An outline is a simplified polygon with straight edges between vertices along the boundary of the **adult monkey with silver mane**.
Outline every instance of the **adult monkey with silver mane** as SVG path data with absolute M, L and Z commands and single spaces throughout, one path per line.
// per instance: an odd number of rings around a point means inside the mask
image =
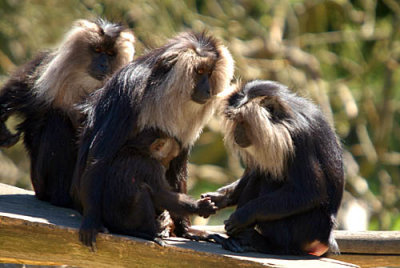
M 338 250 L 337 245 L 331 233 L 334 226 L 335 218 L 341 202 L 344 184 L 344 178 L 341 147 L 334 132 L 319 109 L 309 101 L 292 93 L 284 86 L 278 83 L 269 81 L 251 81 L 227 98 L 224 117 L 225 139 L 227 145 L 240 155 L 246 166 L 243 176 L 237 181 L 214 192 L 203 194 L 202 198 L 209 197 L 219 209 L 237 204 L 237 209 L 224 224 L 230 239 L 219 241 L 227 249 L 240 252 L 246 249 L 275 254 L 311 254 L 320 256 L 326 253 L 330 246 L 332 251 Z
M 110 187 L 105 187 L 105 183 L 113 183 L 115 177 L 126 177 L 125 181 L 132 180 L 133 175 L 126 171 L 130 167 L 122 168 L 129 163 L 130 156 L 121 157 L 122 153 L 136 140 L 145 129 L 161 130 L 180 144 L 179 154 L 170 161 L 165 177 L 174 192 L 186 193 L 187 163 L 189 151 L 200 134 L 205 123 L 209 120 L 220 100 L 218 95 L 230 89 L 230 81 L 233 76 L 233 60 L 228 50 L 214 38 L 205 34 L 183 33 L 162 46 L 135 60 L 113 76 L 104 88 L 96 92 L 86 108 L 87 121 L 82 134 L 76 172 L 72 189 L 78 207 L 83 213 L 83 219 L 80 231 L 80 238 L 83 243 L 90 246 L 94 244 L 97 232 L 107 225 L 110 215 L 104 215 L 103 203 L 109 202 L 103 199 Z M 189 236 L 189 219 L 183 215 L 177 215 L 172 212 L 176 236 Z M 120 222 L 113 222 L 114 229 L 127 234 L 139 231 L 139 226 L 128 231 L 114 226 L 128 225 L 122 218 Z M 132 215 L 143 216 L 151 210 L 134 210 Z M 137 192 L 123 192 L 131 201 Z M 147 204 L 157 203 L 157 194 L 150 201 L 142 201 Z M 120 185 L 121 191 L 128 191 L 124 185 Z M 146 230 L 150 235 L 155 236 L 154 231 Z M 107 172 L 116 169 L 114 175 Z M 147 222 L 143 222 L 142 226 L 145 230 Z
M 64 40 L 56 50 L 42 53 L 16 71 L 0 90 L 0 146 L 8 147 L 13 145 L 18 141 L 20 133 L 24 133 L 24 143 L 31 160 L 31 179 L 36 195 L 39 199 L 49 201 L 54 205 L 71 206 L 72 202 L 69 194 L 77 153 L 77 129 L 81 123 L 81 113 L 76 106 L 83 101 L 90 93 L 103 86 L 106 80 L 113 73 L 132 60 L 134 53 L 134 37 L 131 31 L 119 25 L 99 19 L 93 22 L 86 20 L 79 20 L 75 22 L 73 27 L 66 35 Z M 6 128 L 5 123 L 9 116 L 15 113 L 21 115 L 24 120 L 17 126 L 18 133 L 13 134 Z

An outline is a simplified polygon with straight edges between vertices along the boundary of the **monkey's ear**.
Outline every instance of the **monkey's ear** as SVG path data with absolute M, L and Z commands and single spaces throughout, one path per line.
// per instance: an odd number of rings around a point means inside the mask
M 161 78 L 165 75 L 170 71 L 177 61 L 177 55 L 175 54 L 171 54 L 163 57 L 160 57 L 153 68 L 152 73 L 152 77 L 153 75 L 154 79 Z
M 178 59 L 178 55 L 176 54 L 171 54 L 164 57 L 161 57 L 159 61 L 158 60 L 156 68 L 157 67 L 161 69 L 165 70 L 165 72 L 168 72 L 176 63 Z
M 280 97 L 276 96 L 268 96 L 270 97 L 265 97 L 260 103 L 260 105 L 264 108 L 269 111 L 273 118 L 277 119 L 281 119 L 292 116 L 292 110 L 288 104 L 282 100 L 281 99 Z
M 161 151 L 164 146 L 166 142 L 166 139 L 158 138 L 160 139 L 156 139 L 150 146 L 150 151 L 153 152 L 157 152 Z

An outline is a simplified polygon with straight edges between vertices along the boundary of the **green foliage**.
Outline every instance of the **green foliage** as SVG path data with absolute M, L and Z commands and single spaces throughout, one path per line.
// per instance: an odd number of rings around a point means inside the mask
M 314 100 L 334 124 L 346 151 L 347 190 L 353 197 L 365 200 L 371 209 L 371 229 L 399 229 L 400 185 L 400 93 L 399 88 L 400 71 L 398 67 L 400 58 L 400 4 L 394 0 L 372 1 L 350 0 L 306 1 L 290 0 L 277 1 L 271 0 L 202 1 L 198 0 L 137 0 L 103 1 L 87 0 L 56 1 L 46 0 L 23 1 L 19 0 L 0 0 L 0 83 L 7 78 L 7 74 L 34 55 L 38 50 L 55 46 L 74 20 L 81 18 L 94 18 L 99 16 L 124 23 L 133 29 L 137 38 L 137 56 L 147 49 L 161 44 L 168 38 L 183 30 L 207 30 L 223 40 L 234 56 L 236 63 L 236 76 L 244 81 L 255 78 L 277 80 L 292 87 L 297 92 Z M 213 119 L 193 150 L 190 184 L 192 194 L 213 190 L 239 176 L 242 171 L 237 158 L 226 152 L 222 142 L 222 136 L 218 122 Z M 0 172 L 0 179 L 12 184 L 29 185 L 29 164 L 21 144 L 13 148 L 0 151 L 0 165 L 14 171 Z M 201 168 L 205 163 L 207 168 Z

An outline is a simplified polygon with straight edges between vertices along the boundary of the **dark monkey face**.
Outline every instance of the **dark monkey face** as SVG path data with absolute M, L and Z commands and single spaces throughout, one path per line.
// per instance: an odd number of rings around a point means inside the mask
M 111 63 L 114 59 L 114 57 L 116 53 L 113 47 L 108 49 L 101 46 L 97 46 L 93 48 L 92 49 L 92 59 L 91 63 L 88 68 L 88 72 L 92 77 L 97 79 L 99 80 L 103 80 L 106 76 L 107 75 L 111 73 Z
M 117 24 L 113 24 L 103 20 L 99 20 L 94 23 L 93 27 L 95 31 L 89 43 L 89 53 L 92 58 L 87 70 L 90 76 L 98 80 L 102 80 L 133 59 L 134 49 L 133 44 L 134 38 L 132 34 L 121 26 Z M 126 54 L 122 63 L 121 59 L 118 54 Z
M 285 96 L 288 92 L 286 88 L 280 84 L 269 81 L 253 81 L 246 84 L 227 98 L 224 117 L 225 139 L 227 145 L 240 154 L 246 164 L 257 167 L 275 174 L 280 174 L 284 167 L 287 156 L 293 152 L 293 147 L 291 135 L 290 136 L 292 111 L 287 102 Z
M 215 61 L 217 60 L 218 56 L 216 52 L 208 51 L 201 51 L 198 49 L 195 50 L 199 56 L 204 58 L 201 63 L 195 70 L 194 81 L 195 79 L 195 84 L 192 95 L 192 100 L 200 104 L 203 104 L 209 100 L 213 95 L 211 88 L 210 82 L 210 78 L 213 72 L 215 65 Z

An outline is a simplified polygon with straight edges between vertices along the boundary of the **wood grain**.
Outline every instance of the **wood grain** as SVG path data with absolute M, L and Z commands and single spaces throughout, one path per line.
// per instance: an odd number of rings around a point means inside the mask
M 81 216 L 73 210 L 56 207 L 36 199 L 31 191 L 27 191 L 0 183 L 0 262 L 8 262 L 38 265 L 64 265 L 84 267 L 210 267 L 338 267 L 356 267 L 355 265 L 328 258 L 285 256 L 278 256 L 255 253 L 236 254 L 222 249 L 220 245 L 204 242 L 196 242 L 180 238 L 167 239 L 168 247 L 161 247 L 152 242 L 132 237 L 109 234 L 99 234 L 97 241 L 97 252 L 92 252 L 78 241 L 78 230 Z

